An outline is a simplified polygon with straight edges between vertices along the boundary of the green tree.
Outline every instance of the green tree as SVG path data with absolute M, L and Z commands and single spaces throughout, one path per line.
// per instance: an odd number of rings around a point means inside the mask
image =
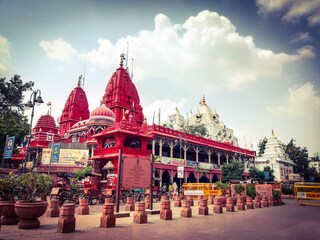
M 295 141 L 294 139 L 291 139 L 289 143 L 286 145 L 284 145 L 285 152 L 289 155 L 289 157 L 295 164 L 293 167 L 295 173 L 299 173 L 300 175 L 304 177 L 305 180 L 308 180 L 310 176 L 309 168 L 308 155 L 308 151 L 305 147 L 303 148 L 296 146 Z
M 236 161 L 232 161 L 230 164 L 226 165 L 223 165 L 222 168 L 222 180 L 241 180 L 242 178 L 242 174 L 244 170 L 244 164 L 239 161 L 235 160 Z
M 198 135 L 203 137 L 207 137 L 209 135 L 208 132 L 208 131 L 204 124 L 201 124 L 197 125 L 192 125 L 188 127 L 188 132 L 191 134 Z
M 267 139 L 265 136 L 263 139 L 259 141 L 258 146 L 259 150 L 258 155 L 260 158 L 264 152 L 266 147 Z
M 25 108 L 23 101 L 24 96 L 23 94 L 27 91 L 32 89 L 34 83 L 30 81 L 30 82 L 23 83 L 23 82 L 19 75 L 15 75 L 8 81 L 4 78 L 0 78 L 0 155 L 3 155 L 4 146 L 7 135 L 11 136 L 15 136 L 15 147 L 21 145 L 24 140 L 24 136 L 27 135 L 29 126 L 27 118 L 23 115 Z
M 251 167 L 249 170 L 250 179 L 251 178 L 256 178 L 263 179 L 264 176 L 262 171 L 261 171 L 254 167 Z

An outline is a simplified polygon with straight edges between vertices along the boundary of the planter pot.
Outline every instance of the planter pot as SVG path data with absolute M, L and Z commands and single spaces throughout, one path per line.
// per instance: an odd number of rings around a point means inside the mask
M 15 206 L 14 208 L 15 202 L 13 201 L 0 201 L 0 208 L 2 208 L 1 220 L 1 224 L 4 225 L 14 225 L 18 223 L 19 221 L 19 219 L 15 212 Z
M 18 222 L 18 227 L 23 229 L 27 229 L 38 228 L 40 225 L 40 221 L 37 219 L 40 217 L 46 212 L 48 204 L 47 201 L 37 201 L 33 202 L 25 201 L 17 201 L 15 205 L 15 211 L 20 220 L 19 224 Z

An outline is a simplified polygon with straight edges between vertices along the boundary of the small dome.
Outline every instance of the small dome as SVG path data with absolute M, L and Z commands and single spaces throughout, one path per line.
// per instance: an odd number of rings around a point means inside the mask
M 112 110 L 108 108 L 105 104 L 103 104 L 99 107 L 98 107 L 91 112 L 90 117 L 90 122 L 92 122 L 97 119 L 101 120 L 99 122 L 104 119 L 105 120 L 110 123 L 114 124 L 115 120 L 115 115 Z

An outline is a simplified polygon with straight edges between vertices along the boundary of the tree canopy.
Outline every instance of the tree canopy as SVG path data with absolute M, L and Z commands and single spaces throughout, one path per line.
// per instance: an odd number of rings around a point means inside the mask
M 265 136 L 263 139 L 259 141 L 258 146 L 259 150 L 258 155 L 259 157 L 262 156 L 262 153 L 263 155 L 266 147 L 267 139 Z
M 188 127 L 188 132 L 191 134 L 198 135 L 204 137 L 208 137 L 208 131 L 204 124 L 199 124 L 201 125 L 192 125 Z
M 27 135 L 29 126 L 27 118 L 23 114 L 25 107 L 23 101 L 24 96 L 23 94 L 27 91 L 32 90 L 33 82 L 28 82 L 24 83 L 19 75 L 14 75 L 9 81 L 4 78 L 0 78 L 0 153 L 2 156 L 7 135 L 11 136 L 15 136 L 15 146 L 21 145 L 24 139 L 25 135 Z
M 222 168 L 222 180 L 241 180 L 242 178 L 242 174 L 244 170 L 244 164 L 239 161 L 235 160 L 236 161 L 231 161 L 231 163 L 227 165 L 223 165 Z

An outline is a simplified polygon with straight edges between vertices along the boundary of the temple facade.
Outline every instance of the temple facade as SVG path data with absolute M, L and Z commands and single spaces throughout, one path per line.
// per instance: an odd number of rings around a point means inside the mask
M 81 87 L 81 76 L 77 85 L 71 92 L 65 104 L 59 123 L 59 139 L 54 136 L 53 142 L 59 142 L 64 153 L 59 157 L 61 163 L 54 163 L 49 167 L 48 157 L 50 153 L 50 146 L 43 146 L 42 161 L 36 168 L 41 172 L 48 172 L 48 167 L 52 174 L 62 171 L 71 171 L 82 167 L 84 162 L 93 167 L 93 173 L 97 176 L 93 181 L 100 182 L 105 182 L 108 175 L 117 175 L 122 174 L 123 186 L 134 187 L 139 185 L 133 185 L 139 181 L 140 186 L 144 186 L 151 181 L 148 174 L 152 173 L 155 180 L 154 185 L 162 186 L 165 182 L 168 185 L 175 182 L 179 185 L 185 182 L 215 182 L 222 177 L 221 166 L 235 160 L 239 160 L 245 164 L 244 179 L 247 175 L 249 167 L 254 165 L 255 152 L 236 146 L 232 130 L 228 130 L 220 121 L 218 114 L 210 109 L 203 98 L 197 111 L 189 117 L 190 124 L 205 124 L 211 137 L 207 138 L 190 134 L 182 129 L 173 129 L 167 126 L 154 125 L 147 125 L 143 112 L 138 92 L 127 71 L 123 66 L 124 55 L 121 55 L 120 65 L 115 71 L 109 80 L 102 98 L 101 104 L 90 113 L 85 91 Z M 178 167 L 183 170 L 183 175 L 178 178 Z M 122 171 L 119 165 L 122 161 Z M 217 139 L 217 135 L 222 137 Z M 149 166 L 153 166 L 152 171 Z

